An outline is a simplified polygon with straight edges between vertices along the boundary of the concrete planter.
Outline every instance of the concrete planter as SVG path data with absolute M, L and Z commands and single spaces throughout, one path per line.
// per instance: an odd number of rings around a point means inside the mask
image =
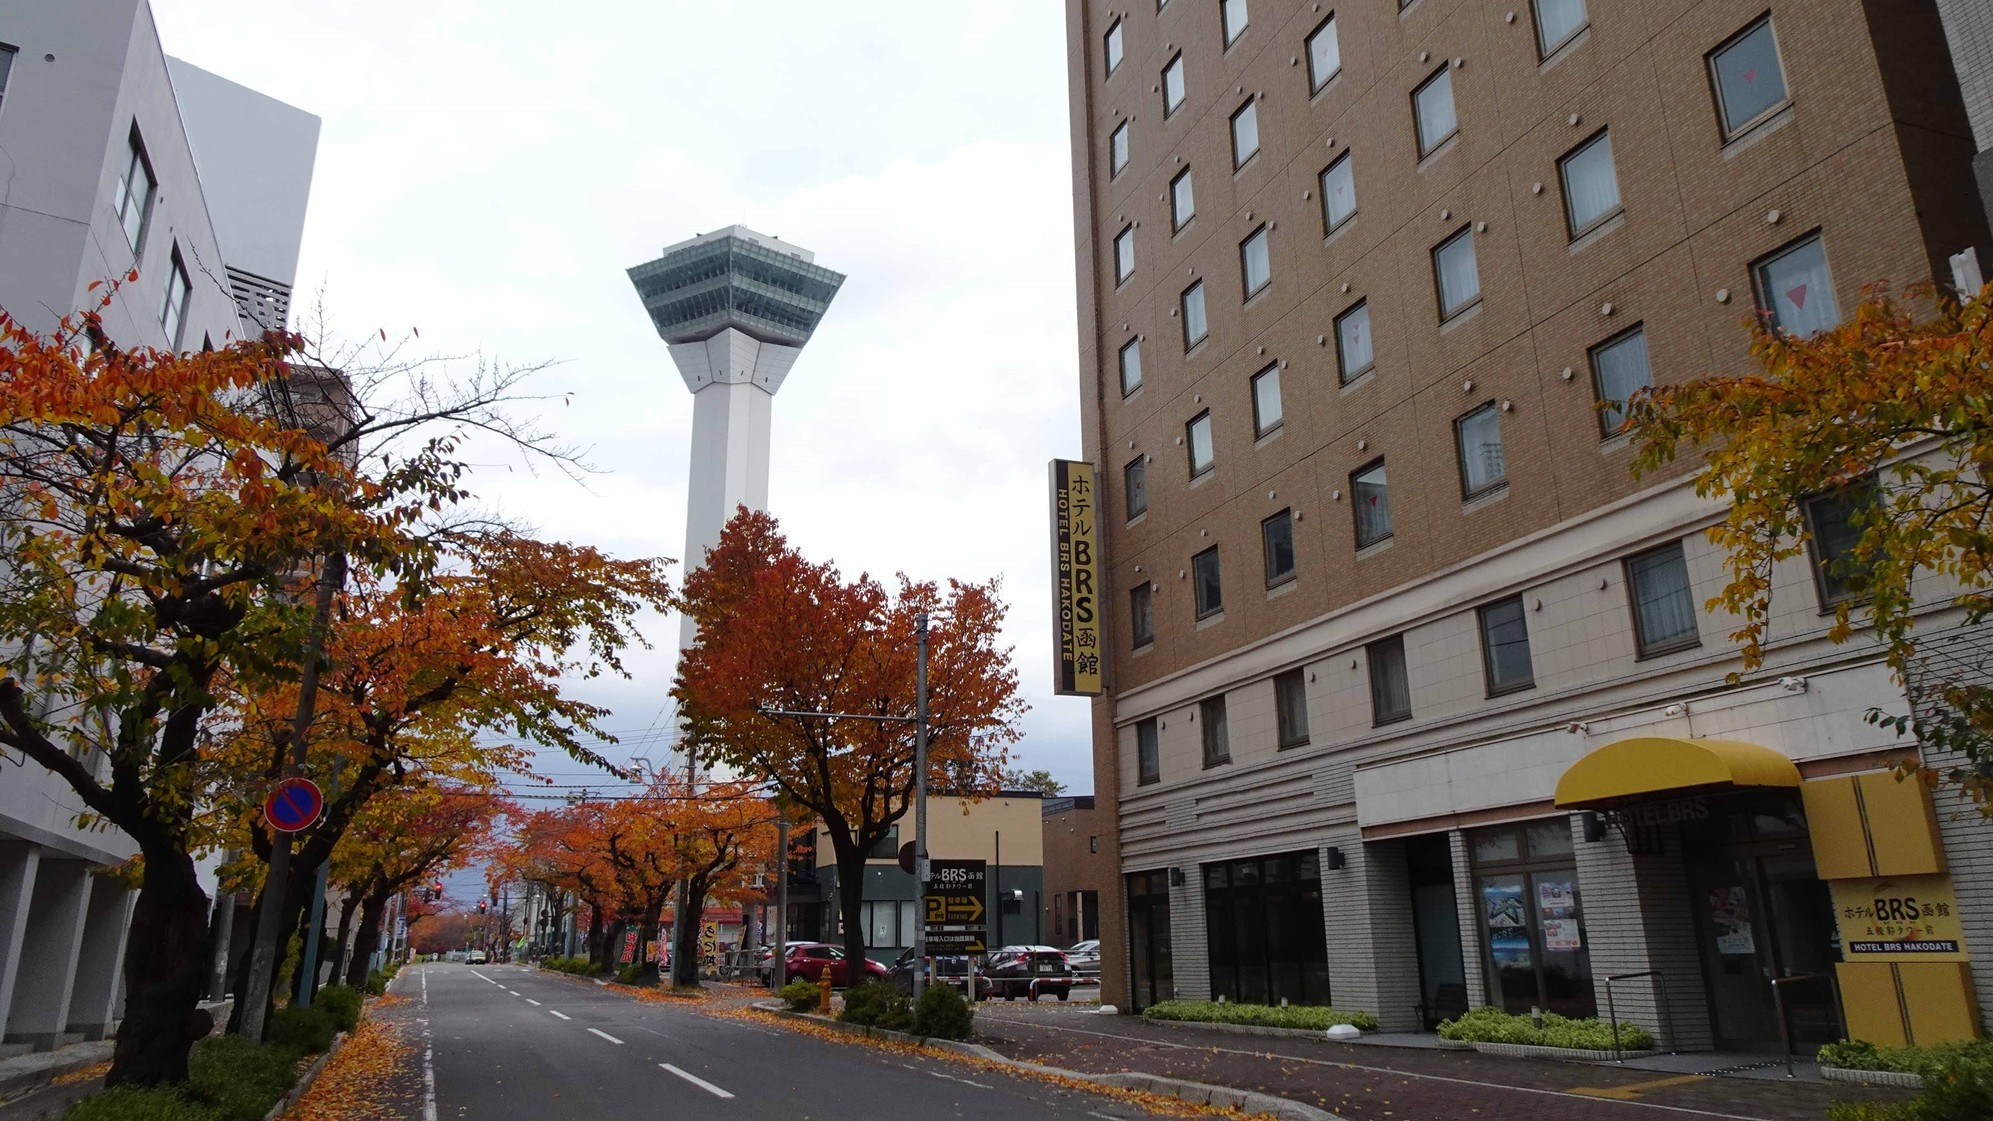
M 1628 1049 L 1620 1051 L 1579 1049 L 1489 1042 L 1473 1042 L 1470 1047 L 1482 1053 L 1511 1057 L 1545 1058 L 1589 1062 L 1607 1062 L 1625 1058 L 1641 1058 L 1658 1054 L 1654 1049 L 1638 1050 Z
M 1830 1081 L 1921 1090 L 1925 1084 L 1922 1075 L 1908 1072 L 1863 1070 L 1822 1065 L 1818 1068 L 1823 1079 Z

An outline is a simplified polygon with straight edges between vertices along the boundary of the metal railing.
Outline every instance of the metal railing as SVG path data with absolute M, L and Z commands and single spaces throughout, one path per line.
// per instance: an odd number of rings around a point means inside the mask
M 1645 978 L 1654 979 L 1650 987 L 1656 996 L 1660 1013 L 1660 1022 L 1667 1041 L 1667 1049 L 1673 1054 L 1676 1050 L 1671 1011 L 1668 1001 L 1664 973 L 1658 969 L 1607 976 L 1605 984 L 1614 1056 L 1615 1062 L 1624 1062 L 1624 1049 L 1621 1043 L 1621 1035 L 1613 989 L 1614 982 Z

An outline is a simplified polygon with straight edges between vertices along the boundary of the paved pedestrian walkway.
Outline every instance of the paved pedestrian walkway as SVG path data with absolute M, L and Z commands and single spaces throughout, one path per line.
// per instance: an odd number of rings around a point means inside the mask
M 1006 1056 L 1091 1072 L 1137 1071 L 1264 1092 L 1328 1109 L 1354 1121 L 1678 1121 L 1698 1116 L 1736 1121 L 1819 1121 L 1833 1101 L 1902 1100 L 1907 1092 L 1794 1079 L 1722 1076 L 1696 1072 L 1641 1069 L 1635 1066 L 1518 1059 L 1431 1048 L 1365 1046 L 1297 1037 L 1241 1035 L 1054 1006 L 985 1005 L 976 1022 L 982 1041 Z

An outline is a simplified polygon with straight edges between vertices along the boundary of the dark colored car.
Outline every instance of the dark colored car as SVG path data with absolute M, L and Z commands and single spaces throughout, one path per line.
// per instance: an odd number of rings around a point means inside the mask
M 1066 1000 L 1075 981 L 1075 975 L 1065 953 L 1054 947 L 1038 945 L 1015 945 L 1000 948 L 989 953 L 979 971 L 986 984 L 979 984 L 980 995 L 1010 999 L 1021 997 L 1032 999 L 1048 995 Z
M 818 983 L 827 967 L 830 971 L 832 988 L 845 988 L 851 983 L 849 964 L 841 947 L 818 942 L 788 944 L 786 959 L 786 976 L 788 980 L 802 979 Z M 889 970 L 883 965 L 866 957 L 863 966 L 863 980 L 889 980 Z M 763 956 L 759 972 L 764 987 L 771 983 L 773 974 L 773 948 Z
M 930 956 L 934 978 L 938 981 L 950 984 L 960 989 L 966 989 L 970 958 L 958 955 Z M 902 951 L 891 967 L 890 974 L 892 983 L 902 991 L 911 994 L 913 987 L 913 949 L 909 948 Z M 988 990 L 979 977 L 978 987 L 985 996 Z

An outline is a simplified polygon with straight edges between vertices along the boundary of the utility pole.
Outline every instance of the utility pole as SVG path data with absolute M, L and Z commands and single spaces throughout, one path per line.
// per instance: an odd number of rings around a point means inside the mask
M 261 1042 L 276 962 L 279 921 L 288 887 L 292 849 L 291 833 L 278 832 L 275 837 L 255 934 L 250 953 L 250 967 L 245 987 L 241 1034 L 254 1042 Z M 314 717 L 320 662 L 333 601 L 345 578 L 346 558 L 344 551 L 335 551 L 328 557 L 319 578 L 313 616 L 305 647 L 298 703 L 291 733 L 290 753 L 283 777 L 302 776 L 307 756 L 308 733 Z
M 786 931 L 787 927 L 789 822 L 785 811 L 777 820 L 777 870 L 775 909 L 775 935 L 773 939 L 773 988 L 778 991 L 786 984 Z
M 912 982 L 913 996 L 916 1002 L 923 993 L 929 968 L 926 941 L 925 897 L 929 873 L 929 859 L 927 845 L 927 783 L 929 616 L 924 610 L 916 616 L 917 644 L 915 743 L 916 794 L 915 883 L 917 906 L 920 910 L 915 927 Z

